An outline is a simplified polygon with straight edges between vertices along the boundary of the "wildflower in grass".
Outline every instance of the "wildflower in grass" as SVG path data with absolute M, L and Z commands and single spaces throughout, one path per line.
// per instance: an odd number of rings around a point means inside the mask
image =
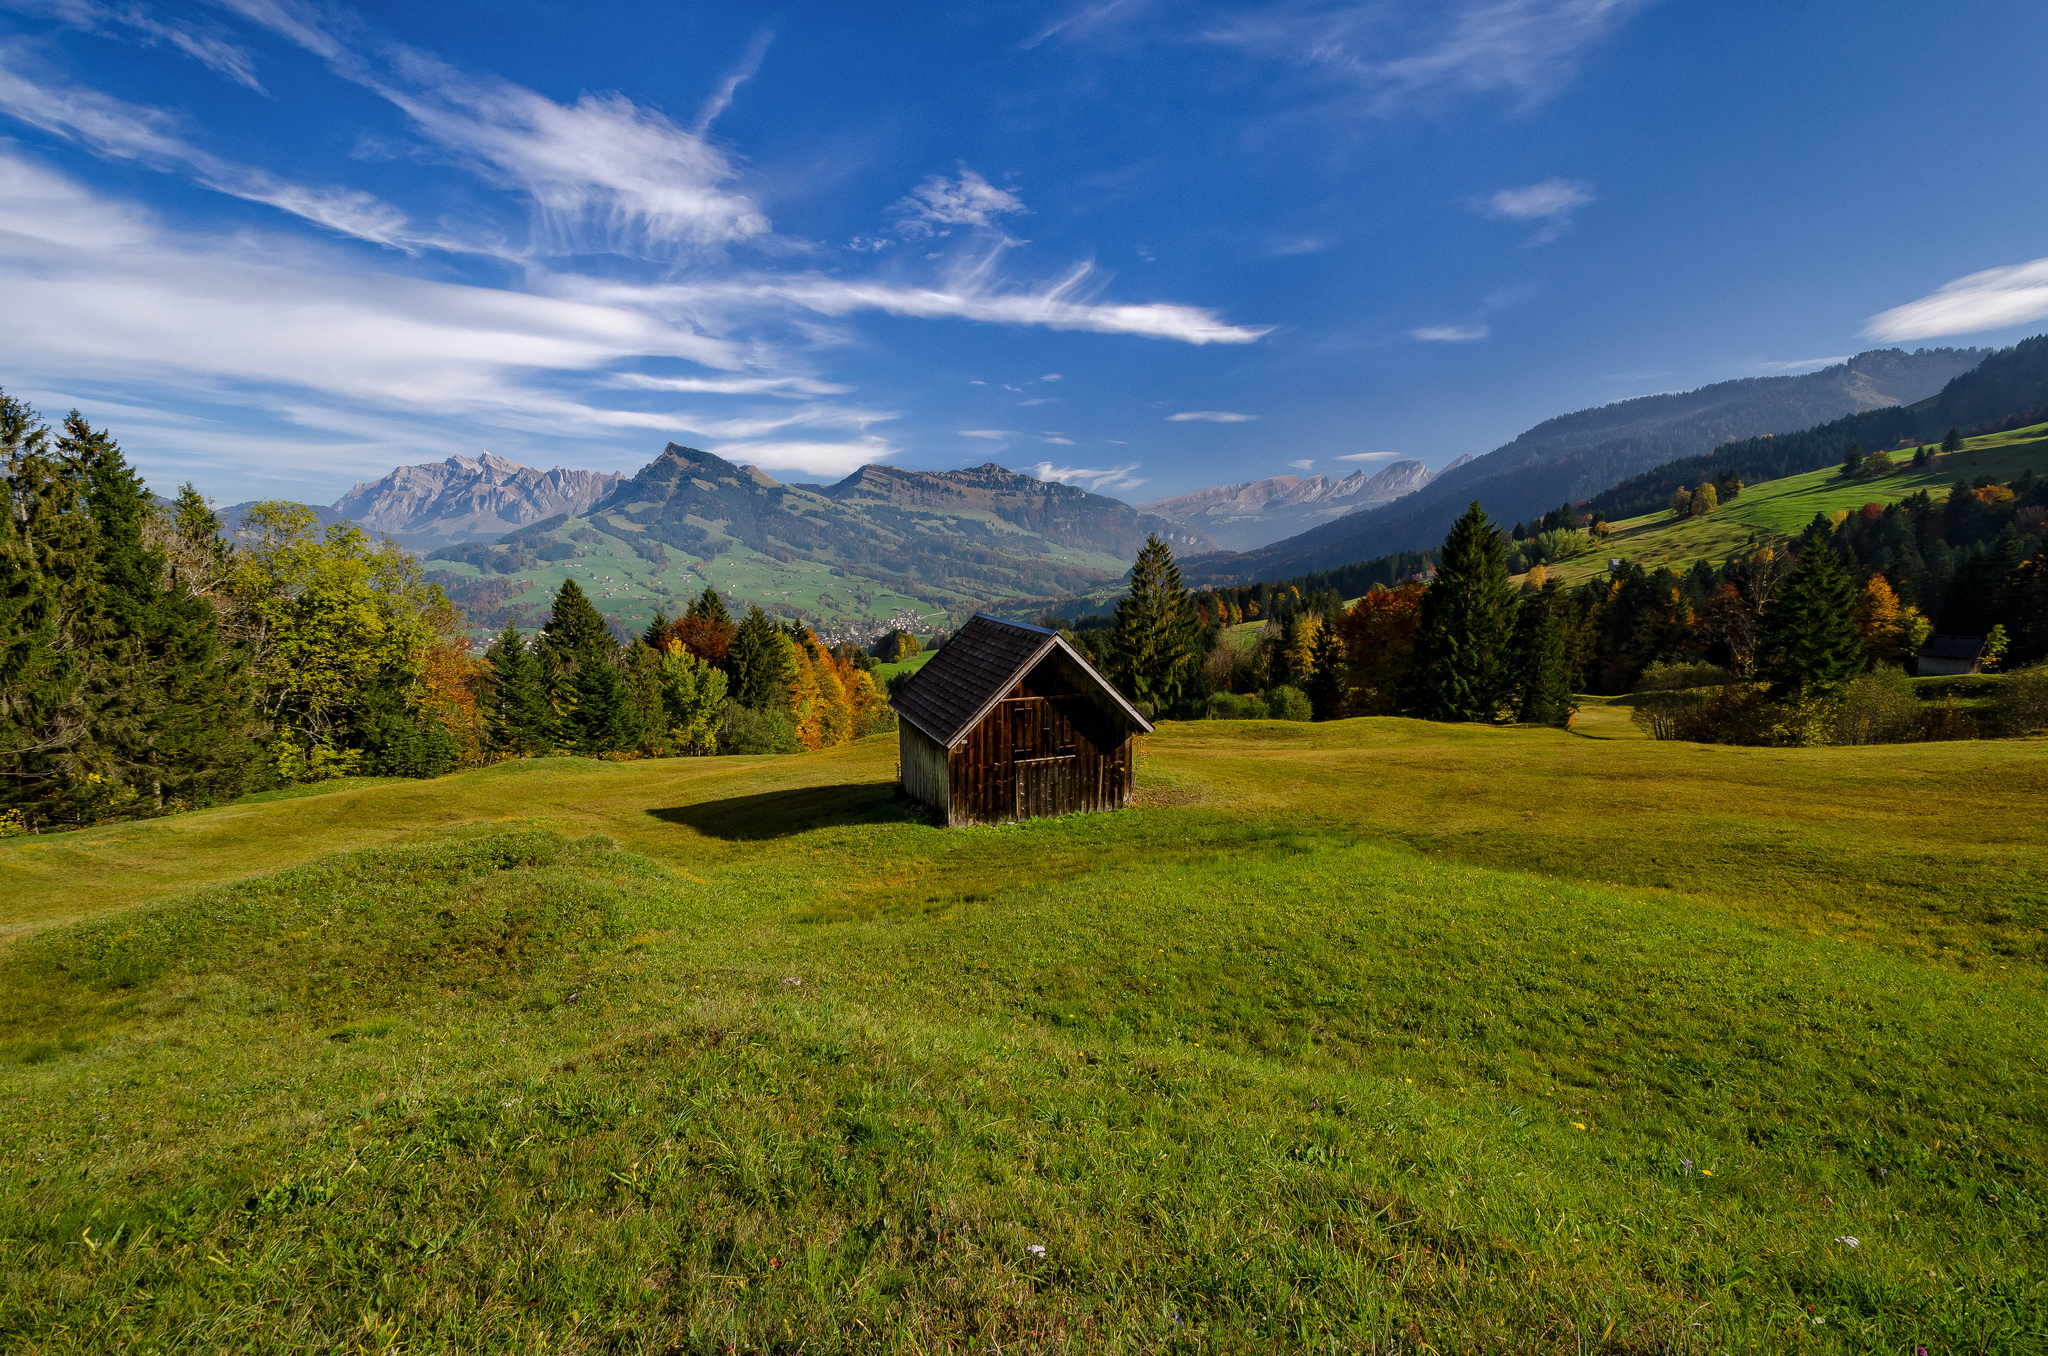
M 1026 1246 L 1025 1251 L 1034 1257 L 1039 1258 L 1043 1258 L 1046 1254 L 1046 1248 L 1041 1244 L 1032 1244 Z
M 1702 1168 L 1700 1171 L 1702 1175 L 1710 1177 L 1714 1175 L 1714 1170 Z
M 1834 1239 L 1836 1243 L 1841 1244 L 1850 1249 L 1856 1249 L 1860 1247 L 1860 1240 L 1853 1236 L 1841 1236 Z
M 1681 1160 L 1681 1168 L 1684 1173 L 1689 1174 L 1693 1171 L 1694 1166 L 1693 1161 L 1688 1158 Z
M 1578 1122 L 1573 1122 L 1573 1127 L 1581 1131 L 1585 1131 L 1587 1127 L 1584 1123 Z

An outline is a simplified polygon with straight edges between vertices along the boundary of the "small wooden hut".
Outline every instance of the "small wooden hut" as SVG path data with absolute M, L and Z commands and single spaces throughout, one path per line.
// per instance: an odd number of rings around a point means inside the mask
M 1918 652 L 1916 671 L 1918 676 L 1975 674 L 1981 671 L 1982 654 L 1985 643 L 1985 638 L 1937 635 L 1926 641 Z
M 890 703 L 900 718 L 901 779 L 907 795 L 940 811 L 948 825 L 1012 821 L 1035 817 L 1120 808 L 1130 803 L 1134 766 L 1132 737 L 1153 727 L 1055 631 L 976 614 L 899 690 Z

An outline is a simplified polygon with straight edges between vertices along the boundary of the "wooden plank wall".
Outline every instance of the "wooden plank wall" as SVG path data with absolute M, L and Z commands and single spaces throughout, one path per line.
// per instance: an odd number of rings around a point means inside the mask
M 947 814 L 950 823 L 948 753 L 938 742 L 925 735 L 907 721 L 900 721 L 899 754 L 901 780 L 906 793 L 912 798 Z
M 1096 742 L 1102 736 L 1084 698 L 1038 696 L 1020 683 L 951 752 L 949 760 L 949 823 L 1002 822 L 1022 818 L 1121 808 L 1130 802 L 1131 741 L 1128 737 L 1106 750 Z

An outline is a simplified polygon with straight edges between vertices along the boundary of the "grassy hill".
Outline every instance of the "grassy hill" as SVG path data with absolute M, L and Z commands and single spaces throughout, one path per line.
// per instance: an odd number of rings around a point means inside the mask
M 892 799 L 893 740 L 784 759 L 518 762 L 436 781 L 360 785 L 0 847 L 0 1330 L 22 1349 L 1018 1350 L 2033 1351 L 2047 1325 L 2048 1161 L 2048 845 L 2038 829 L 2048 770 L 2040 741 L 1803 750 L 1725 748 L 1383 721 L 1166 725 L 1141 753 L 1141 805 L 1127 813 L 946 832 Z
M 1572 584 L 1606 572 L 1608 558 L 1626 558 L 1649 568 L 1667 567 L 1680 571 L 1699 558 L 1719 562 L 1754 541 L 1771 542 L 1798 535 L 1817 514 L 1859 509 L 1870 503 L 1889 504 L 1923 489 L 1940 499 L 1957 479 L 1972 480 L 1986 475 L 2009 481 L 2032 469 L 2048 475 L 2048 423 L 1965 440 L 1962 451 L 1937 456 L 1929 468 L 1914 470 L 1906 453 L 1897 472 L 1878 480 L 1844 480 L 1833 467 L 1746 487 L 1738 498 L 1702 518 L 1676 519 L 1662 512 L 1616 522 L 1602 547 L 1548 569 L 1551 576 Z

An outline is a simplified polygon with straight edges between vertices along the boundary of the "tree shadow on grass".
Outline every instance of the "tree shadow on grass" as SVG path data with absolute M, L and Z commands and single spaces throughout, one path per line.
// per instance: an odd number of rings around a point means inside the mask
M 784 837 L 822 828 L 859 824 L 932 823 L 924 807 L 901 796 L 896 782 L 878 782 L 794 788 L 649 811 L 657 819 L 691 828 L 706 836 L 731 841 L 756 841 Z

